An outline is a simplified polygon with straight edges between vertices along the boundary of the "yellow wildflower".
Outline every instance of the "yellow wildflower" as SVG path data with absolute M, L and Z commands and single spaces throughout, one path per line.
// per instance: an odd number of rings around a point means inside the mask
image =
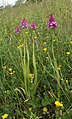
M 7 69 L 11 72 L 12 70 L 12 68 Z
M 34 36 L 34 40 L 35 39 L 38 37 Z
M 44 42 L 44 46 L 45 45 L 48 43 Z
M 61 65 L 59 65 L 58 68 L 58 70 L 61 70 Z
M 66 80 L 67 85 L 68 84 L 68 80 Z
M 22 44 L 17 47 L 18 49 L 23 47 L 25 45 L 23 44 Z
M 11 75 L 15 73 L 15 71 L 13 71 L 9 73 Z
M 63 78 L 61 78 L 61 81 L 63 81 Z
M 44 113 L 47 113 L 48 109 L 45 107 L 42 109 Z
M 55 101 L 55 105 L 58 107 L 62 107 L 64 105 L 58 101 Z
M 28 32 L 25 32 L 25 34 L 28 34 Z
M 33 79 L 33 74 L 31 72 L 29 75 L 30 80 L 31 79 Z
M 7 119 L 9 114 L 5 114 L 1 117 L 4 119 Z
M 66 52 L 67 56 L 68 55 L 72 54 L 70 52 Z
M 46 53 L 47 49 L 48 48 L 43 48 L 43 52 L 44 50 Z
M 29 111 L 32 111 L 32 108 L 30 106 Z

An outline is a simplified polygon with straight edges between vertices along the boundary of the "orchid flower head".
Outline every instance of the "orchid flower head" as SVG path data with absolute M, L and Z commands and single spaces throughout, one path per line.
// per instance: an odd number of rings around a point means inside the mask
M 48 27 L 51 29 L 55 29 L 53 28 L 57 27 L 57 23 L 52 13 L 51 12 L 50 17 L 48 21 Z
M 33 21 L 31 25 L 30 24 L 30 29 L 34 29 L 35 30 L 36 29 L 36 25 L 34 21 Z
M 16 27 L 15 31 L 17 34 L 21 32 L 20 28 L 18 27 Z
M 28 28 L 28 23 L 24 17 L 20 25 L 22 29 L 23 28 Z

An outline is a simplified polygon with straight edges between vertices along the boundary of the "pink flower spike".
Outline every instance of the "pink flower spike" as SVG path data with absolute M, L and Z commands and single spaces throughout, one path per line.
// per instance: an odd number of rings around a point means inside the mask
M 17 34 L 20 33 L 20 30 L 17 26 L 15 30 L 15 31 Z
M 21 28 L 28 28 L 28 24 L 25 18 L 24 18 L 21 23 L 21 25 L 20 23 Z
M 32 22 L 31 26 L 30 24 L 30 29 L 34 29 L 35 30 L 36 29 L 36 25 L 35 22 Z
M 52 16 L 52 12 L 48 21 L 48 27 L 51 29 L 55 29 L 53 28 L 57 27 L 57 23 L 53 15 Z

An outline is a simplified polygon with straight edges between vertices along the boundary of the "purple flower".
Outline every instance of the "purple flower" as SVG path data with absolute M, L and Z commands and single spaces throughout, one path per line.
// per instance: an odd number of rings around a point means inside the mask
M 20 33 L 20 28 L 16 27 L 15 31 L 17 34 Z
M 56 19 L 55 21 L 53 14 L 52 16 L 52 12 L 48 21 L 48 27 L 51 29 L 55 28 L 56 26 L 57 28 L 57 24 Z
M 31 26 L 30 24 L 30 29 L 34 29 L 35 30 L 36 29 L 36 25 L 35 22 L 32 22 Z
M 21 23 L 21 25 L 20 23 L 21 28 L 28 28 L 28 24 L 25 18 L 24 18 Z

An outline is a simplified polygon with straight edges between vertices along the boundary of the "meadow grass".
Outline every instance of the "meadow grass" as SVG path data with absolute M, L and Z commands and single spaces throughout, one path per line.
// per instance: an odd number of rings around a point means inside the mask
M 71 119 L 72 117 L 72 13 L 71 15 L 72 7 L 72 2 L 68 0 L 43 0 L 42 2 L 38 3 L 33 3 L 29 2 L 25 4 L 17 6 L 11 7 L 7 7 L 1 10 L 0 11 L 0 118 L 5 118 L 1 116 L 7 116 L 6 118 L 11 119 L 40 119 L 38 118 L 45 119 Z M 16 26 L 20 27 L 20 24 L 23 18 L 26 18 L 28 24 L 31 24 L 33 20 L 36 24 L 36 30 L 31 30 L 29 27 L 21 30 L 21 32 L 17 34 L 15 31 Z M 54 29 L 49 29 L 47 23 L 48 20 L 51 12 L 53 13 L 54 17 L 57 21 L 58 27 Z M 9 115 L 4 115 L 4 114 L 8 114 Z

